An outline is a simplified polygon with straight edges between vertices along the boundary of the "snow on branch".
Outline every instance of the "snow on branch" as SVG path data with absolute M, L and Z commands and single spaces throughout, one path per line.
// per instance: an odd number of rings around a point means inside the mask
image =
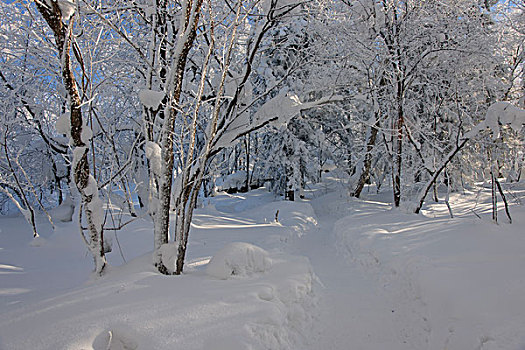
M 159 108 L 159 106 L 163 99 L 165 95 L 165 93 L 161 91 L 157 91 L 146 89 L 139 91 L 139 98 L 141 102 L 146 108 L 150 108 L 155 110 Z
M 151 170 L 152 170 L 154 174 L 159 175 L 161 174 L 162 161 L 161 154 L 162 154 L 161 147 L 156 143 L 151 141 L 147 141 L 146 143 L 145 150 L 146 156 L 150 163 Z
M 470 131 L 464 135 L 464 138 L 469 139 L 473 137 L 482 130 L 489 128 L 492 132 L 492 137 L 495 138 L 499 137 L 500 133 L 500 125 L 508 125 L 516 132 L 520 130 L 525 123 L 525 109 L 513 105 L 507 102 L 494 102 L 488 109 L 484 120 L 477 125 Z
M 507 102 L 496 102 L 489 107 L 486 113 L 485 119 L 465 134 L 450 152 L 443 159 L 432 175 L 430 179 L 421 190 L 417 199 L 417 205 L 414 211 L 416 214 L 420 212 L 426 197 L 429 192 L 431 187 L 436 181 L 440 174 L 465 145 L 468 141 L 476 136 L 480 132 L 488 128 L 492 131 L 491 138 L 497 138 L 500 134 L 500 126 L 505 125 L 510 126 L 514 131 L 518 132 L 525 123 L 525 110 L 515 106 Z
M 74 14 L 76 10 L 77 6 L 75 2 L 76 1 L 68 0 L 58 0 L 58 5 L 60 9 L 62 16 L 63 20 L 69 20 Z
M 334 102 L 342 100 L 342 97 L 336 96 L 325 97 L 315 101 L 302 103 L 297 95 L 291 95 L 283 92 L 269 100 L 258 109 L 251 119 L 249 113 L 243 113 L 237 116 L 227 124 L 224 130 L 220 135 L 215 144 L 216 148 L 228 147 L 230 145 L 241 136 L 269 124 L 276 126 L 280 126 L 288 122 L 302 111 Z

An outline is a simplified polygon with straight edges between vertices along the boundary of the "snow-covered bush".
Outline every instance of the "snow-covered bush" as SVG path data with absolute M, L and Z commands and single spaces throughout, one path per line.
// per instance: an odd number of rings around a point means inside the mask
M 235 189 L 236 190 L 240 190 L 246 183 L 246 178 L 247 176 L 246 171 L 238 171 L 225 177 L 216 182 L 218 191 L 226 191 Z

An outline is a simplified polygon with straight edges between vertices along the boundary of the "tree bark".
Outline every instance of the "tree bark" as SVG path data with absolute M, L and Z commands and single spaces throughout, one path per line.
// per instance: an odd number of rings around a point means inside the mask
M 162 245 L 169 242 L 170 210 L 173 183 L 174 157 L 174 134 L 176 118 L 178 113 L 175 107 L 179 104 L 182 88 L 182 84 L 188 55 L 193 45 L 196 35 L 196 31 L 199 20 L 202 1 L 203 0 L 184 1 L 183 12 L 183 16 L 180 29 L 181 35 L 175 51 L 176 55 L 172 64 L 172 68 L 173 74 L 167 82 L 169 90 L 168 103 L 168 111 L 166 114 L 161 136 L 162 150 L 161 156 L 162 162 L 161 174 L 159 178 L 160 184 L 158 194 L 158 208 L 154 219 L 155 225 L 154 230 L 155 258 L 154 262 L 160 272 L 164 274 L 170 273 L 172 269 L 166 267 L 160 254 L 160 249 Z M 177 210 L 177 227 L 176 231 L 183 227 L 185 219 L 183 211 Z M 179 197 L 180 204 L 188 202 Z
M 494 179 L 498 190 L 502 198 L 504 203 L 505 209 L 506 214 L 509 220 L 509 223 L 512 224 L 512 219 L 510 213 L 508 202 L 505 195 L 501 185 L 497 178 Z
M 359 198 L 365 184 L 369 181 L 372 162 L 372 152 L 375 146 L 377 136 L 380 124 L 378 115 L 376 113 L 376 119 L 374 125 L 370 127 L 370 133 L 367 141 L 366 152 L 365 157 L 363 163 L 363 167 L 359 178 L 351 194 L 354 197 Z
M 103 229 L 102 225 L 103 209 L 98 194 L 98 187 L 94 178 L 90 173 L 88 160 L 89 144 L 83 138 L 83 132 L 84 124 L 81 107 L 81 100 L 73 70 L 71 59 L 71 33 L 74 17 L 70 19 L 69 27 L 65 25 L 59 5 L 56 1 L 46 2 L 35 1 L 36 6 L 54 33 L 56 47 L 61 61 L 61 73 L 64 86 L 69 98 L 71 142 L 73 147 L 73 161 L 72 167 L 74 183 L 81 196 L 82 206 L 85 212 L 90 239 L 89 248 L 94 260 L 96 273 L 101 275 L 106 265 L 103 243 Z
M 394 206 L 399 208 L 401 197 L 401 184 L 402 162 L 403 133 L 404 123 L 403 95 L 402 85 L 404 84 L 400 81 L 398 84 L 398 94 L 397 119 L 395 125 L 395 134 L 396 132 L 395 141 L 396 145 L 395 149 L 394 160 L 393 175 L 393 188 Z
M 497 197 L 495 180 L 495 176 L 491 168 L 491 189 L 492 209 L 492 219 L 496 224 L 498 220 L 497 213 Z

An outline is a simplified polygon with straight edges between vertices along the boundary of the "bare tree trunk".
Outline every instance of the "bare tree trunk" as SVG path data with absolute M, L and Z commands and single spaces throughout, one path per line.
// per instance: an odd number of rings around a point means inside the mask
M 376 112 L 376 119 L 374 125 L 370 129 L 369 136 L 367 142 L 365 158 L 364 158 L 362 171 L 355 187 L 351 194 L 353 197 L 359 198 L 365 184 L 369 181 L 372 162 L 372 152 L 375 146 L 377 136 L 379 129 L 379 123 L 380 123 L 378 114 Z
M 190 136 L 190 144 L 183 168 L 181 185 L 178 189 L 177 212 L 176 242 L 178 242 L 178 247 L 175 274 L 180 275 L 183 271 L 185 257 L 191 224 L 193 213 L 196 206 L 199 193 L 209 161 L 213 157 L 212 152 L 212 144 L 215 140 L 217 132 L 219 117 L 224 91 L 226 77 L 230 66 L 233 47 L 235 41 L 241 8 L 241 2 L 239 2 L 236 12 L 235 20 L 228 47 L 226 51 L 220 84 L 217 90 L 217 95 L 208 130 L 206 143 L 203 149 L 197 154 L 195 141 L 196 137 L 197 123 L 197 117 L 204 87 L 207 68 L 215 43 L 214 30 L 214 25 L 213 20 L 210 26 L 210 41 L 208 54 L 206 56 L 192 123 L 189 130 Z M 199 160 L 194 163 L 194 159 Z
M 196 143 L 197 130 L 200 126 L 198 122 L 199 110 L 207 77 L 207 67 L 215 45 L 214 23 L 213 18 L 209 23 L 209 48 L 201 74 L 201 80 L 198 93 L 194 100 L 195 104 L 192 116 L 184 115 L 187 119 L 179 140 L 180 163 L 180 172 L 177 176 L 176 185 L 172 186 L 172 172 L 173 162 L 173 143 L 169 144 L 163 136 L 163 160 L 167 164 L 163 164 L 159 197 L 163 199 L 160 204 L 162 224 L 162 229 L 167 231 L 169 220 L 169 197 L 165 203 L 163 196 L 173 194 L 175 199 L 175 207 L 176 213 L 175 242 L 178 246 L 176 264 L 174 274 L 181 274 L 183 270 L 186 251 L 192 218 L 199 194 L 210 160 L 224 147 L 216 144 L 220 137 L 217 132 L 228 130 L 228 123 L 236 118 L 236 109 L 239 103 L 239 96 L 250 74 L 254 60 L 263 36 L 276 22 L 274 13 L 277 3 L 273 1 L 270 4 L 270 13 L 264 17 L 266 21 L 251 49 L 243 79 L 239 85 L 234 96 L 226 105 L 225 111 L 221 110 L 225 105 L 224 93 L 226 78 L 229 72 L 235 45 L 237 41 L 237 29 L 241 23 L 240 17 L 243 6 L 242 2 L 237 2 L 235 18 L 228 36 L 228 47 L 223 47 L 224 51 L 221 80 L 216 91 L 214 106 L 205 129 L 205 143 L 203 147 L 198 147 Z M 181 53 L 176 59 L 178 69 L 169 70 L 176 73 L 171 81 L 175 83 L 170 100 L 171 106 L 175 105 L 180 95 L 180 87 L 176 84 L 181 84 L 184 66 L 187 55 L 195 37 L 202 0 L 184 1 L 182 13 L 186 13 L 185 22 L 183 28 L 178 35 L 185 40 L 177 42 L 177 46 L 183 45 L 180 50 L 175 49 L 176 53 Z M 262 123 L 247 131 L 236 135 L 235 140 L 266 124 Z M 163 131 L 173 131 L 171 118 Z M 175 110 L 171 109 L 170 116 L 175 116 Z M 244 14 L 243 21 L 247 19 L 248 14 Z M 166 84 L 170 86 L 170 78 Z M 283 14 L 288 13 L 286 9 Z M 164 235 L 164 231 L 159 234 Z
M 202 176 L 197 175 L 195 179 L 195 187 L 192 189 L 191 196 L 187 197 L 185 204 L 180 213 L 184 216 L 178 216 L 178 218 L 182 219 L 179 227 L 178 225 L 179 232 L 176 233 L 176 237 L 180 237 L 179 240 L 175 273 L 176 275 L 180 275 L 183 271 L 184 264 L 190 228 L 194 210 L 196 206 L 198 196 L 202 182 Z
M 498 220 L 497 213 L 497 197 L 495 180 L 495 176 L 491 168 L 491 188 L 492 208 L 492 219 L 496 224 Z
M 248 133 L 245 137 L 245 142 L 246 162 L 246 171 L 245 190 L 243 191 L 247 192 L 250 191 L 250 133 Z
M 393 177 L 393 188 L 394 206 L 399 208 L 401 197 L 401 181 L 402 165 L 402 161 L 403 149 L 402 151 L 403 141 L 404 115 L 402 97 L 402 90 L 398 92 L 398 112 L 397 119 L 395 125 L 395 131 L 396 135 L 395 140 L 396 145 L 395 150 L 394 156 Z M 397 84 L 402 86 L 402 81 Z M 402 89 L 399 86 L 398 89 Z
M 285 173 L 286 171 L 285 180 L 286 184 L 284 185 L 286 186 L 285 191 L 285 199 L 291 201 L 295 201 L 295 190 L 293 180 L 294 171 L 293 170 L 290 166 L 286 166 L 286 168 Z
M 439 202 L 438 191 L 438 187 L 437 182 L 438 181 L 434 182 L 433 189 L 433 200 L 436 204 L 437 203 Z
M 509 223 L 512 224 L 512 219 L 510 213 L 508 202 L 505 195 L 501 185 L 497 178 L 494 178 L 494 180 L 498 189 L 499 192 L 504 202 L 505 207 L 505 211 L 507 216 L 509 220 Z
M 87 137 L 88 132 L 83 133 L 83 129 L 87 127 L 82 119 L 81 100 L 73 70 L 71 59 L 71 32 L 73 25 L 74 17 L 70 18 L 68 28 L 64 22 L 68 20 L 63 18 L 58 2 L 45 2 L 35 1 L 36 6 L 52 30 L 54 34 L 57 51 L 61 60 L 61 73 L 65 89 L 68 93 L 70 114 L 70 131 L 73 148 L 73 156 L 72 167 L 74 183 L 81 196 L 82 206 L 85 212 L 90 239 L 88 247 L 94 259 L 96 273 L 101 275 L 106 265 L 103 243 L 103 210 L 101 201 L 98 195 L 98 187 L 95 179 L 90 173 L 88 158 L 89 147 Z
M 203 0 L 188 0 L 183 3 L 181 24 L 179 29 L 180 34 L 175 51 L 175 57 L 172 64 L 172 74 L 167 81 L 169 92 L 167 112 L 165 115 L 165 120 L 163 125 L 161 138 L 162 148 L 161 158 L 162 162 L 161 173 L 159 178 L 160 182 L 156 214 L 154 219 L 155 223 L 154 231 L 155 253 L 155 264 L 160 272 L 166 274 L 171 272 L 172 268 L 166 267 L 159 252 L 162 245 L 169 242 L 170 210 L 173 183 L 174 157 L 174 134 L 177 112 L 175 108 L 178 104 L 180 99 L 182 88 L 182 84 L 188 55 L 196 36 L 196 31 L 199 20 L 202 3 Z M 180 201 L 177 206 L 177 225 L 176 232 L 184 226 L 185 217 L 179 217 L 180 214 L 184 215 L 179 206 L 187 203 L 182 198 L 178 197 Z
M 56 186 L 57 191 L 58 189 L 58 205 L 61 205 L 64 199 L 64 196 L 62 187 L 61 183 L 61 179 L 58 175 L 58 170 L 55 162 L 50 155 L 49 157 L 50 157 L 52 163 L 52 167 L 54 179 Z
M 445 199 L 445 203 L 447 207 L 451 218 L 454 218 L 453 212 L 449 202 L 450 192 L 450 178 L 448 175 L 447 171 L 445 169 L 445 176 L 447 180 L 447 193 Z

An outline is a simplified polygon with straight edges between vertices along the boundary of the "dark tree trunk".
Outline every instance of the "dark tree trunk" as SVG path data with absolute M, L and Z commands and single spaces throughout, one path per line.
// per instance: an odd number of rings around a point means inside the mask
M 394 167 L 392 176 L 393 178 L 393 188 L 394 206 L 399 208 L 401 197 L 401 184 L 402 162 L 402 158 L 403 152 L 402 148 L 403 144 L 404 113 L 403 107 L 402 96 L 402 91 L 398 91 L 398 113 L 396 122 L 395 127 L 395 131 L 396 135 L 395 140 L 396 145 L 395 149 L 394 158 Z M 398 84 L 402 86 L 402 81 Z M 398 90 L 403 88 L 399 86 Z
M 47 6 L 41 2 L 35 1 L 36 6 L 54 33 L 57 52 L 61 60 L 61 73 L 64 86 L 69 98 L 71 141 L 74 148 L 74 155 L 72 164 L 73 178 L 77 189 L 81 195 L 82 207 L 85 213 L 90 238 L 89 249 L 94 258 L 95 270 L 98 274 L 102 273 L 106 265 L 103 243 L 103 231 L 101 219 L 102 214 L 98 196 L 98 188 L 89 168 L 88 158 L 89 146 L 82 137 L 82 132 L 84 124 L 81 107 L 82 103 L 73 70 L 70 52 L 71 48 L 71 34 L 64 24 L 60 7 L 57 2 L 48 2 Z M 68 28 L 72 30 L 72 22 Z
M 159 253 L 161 245 L 168 244 L 170 220 L 170 210 L 173 182 L 174 158 L 174 141 L 173 139 L 176 122 L 177 111 L 174 107 L 170 107 L 168 115 L 163 116 L 166 118 L 162 132 L 161 149 L 162 168 L 161 170 L 159 191 L 158 193 L 159 209 L 154 219 L 155 223 L 155 237 L 154 241 L 155 245 L 156 258 L 155 265 L 162 274 L 167 274 L 171 271 L 165 266 Z M 197 25 L 199 21 L 202 0 L 196 0 L 195 9 L 194 14 L 191 4 L 186 9 L 187 12 L 183 14 L 184 30 L 186 34 L 184 43 L 177 43 L 177 45 L 182 44 L 182 49 L 175 59 L 173 67 L 174 67 L 173 85 L 170 89 L 169 93 L 168 102 L 170 106 L 177 106 L 180 100 L 182 90 L 182 86 L 188 55 L 193 45 L 196 35 Z M 185 206 L 187 202 L 189 193 L 176 200 L 181 201 L 175 205 L 179 208 L 176 215 L 185 215 Z M 178 217 L 176 231 L 181 230 L 187 217 L 183 217 L 182 221 Z M 180 211 L 180 206 L 183 206 L 182 211 Z
M 245 137 L 245 141 L 246 161 L 246 176 L 244 192 L 248 192 L 250 188 L 250 134 L 248 133 Z
M 359 178 L 355 187 L 351 194 L 353 197 L 359 198 L 365 184 L 369 182 L 372 162 L 372 152 L 375 146 L 377 136 L 379 128 L 379 117 L 376 113 L 376 120 L 373 126 L 371 127 L 370 134 L 367 141 L 366 152 L 365 157 L 363 163 L 363 168 Z

